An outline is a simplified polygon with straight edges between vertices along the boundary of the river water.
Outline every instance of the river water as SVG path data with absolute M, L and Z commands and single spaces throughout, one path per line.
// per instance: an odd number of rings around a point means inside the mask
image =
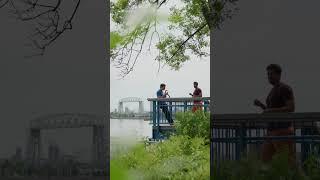
M 110 153 L 111 159 L 115 153 L 126 149 L 137 143 L 139 141 L 147 137 L 151 137 L 152 135 L 152 125 L 148 123 L 150 123 L 150 121 L 146 121 L 142 119 L 110 119 L 110 149 L 111 155 Z

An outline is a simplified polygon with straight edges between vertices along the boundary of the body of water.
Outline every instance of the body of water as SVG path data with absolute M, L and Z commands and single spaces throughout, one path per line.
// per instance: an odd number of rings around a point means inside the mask
M 150 121 L 145 121 L 142 119 L 110 119 L 110 136 L 113 137 L 117 138 L 126 137 L 135 137 L 139 138 L 144 137 L 151 137 L 152 133 L 152 125 L 148 123 L 150 123 Z
M 140 141 L 147 137 L 151 137 L 152 135 L 152 126 L 149 121 L 145 121 L 142 119 L 110 119 L 110 143 L 111 159 L 115 152 L 118 152 L 124 150 Z

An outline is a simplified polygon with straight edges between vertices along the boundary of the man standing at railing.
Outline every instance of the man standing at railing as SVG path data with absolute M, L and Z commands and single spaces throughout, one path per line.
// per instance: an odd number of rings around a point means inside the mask
M 170 125 L 173 125 L 173 121 L 170 111 L 169 112 L 168 106 L 165 101 L 158 101 L 158 104 L 162 110 L 165 115 L 166 118 Z M 165 98 L 169 95 L 167 90 L 165 90 L 166 86 L 165 84 L 161 84 L 159 89 L 156 94 L 157 94 L 157 98 Z M 165 91 L 165 93 L 162 92 Z
M 266 106 L 260 101 L 256 99 L 254 102 L 254 104 L 262 109 L 264 113 L 285 113 L 294 112 L 295 108 L 294 95 L 291 87 L 281 82 L 280 83 L 281 75 L 282 70 L 280 66 L 276 64 L 270 64 L 266 69 L 269 83 L 273 86 L 269 94 L 266 99 Z M 262 157 L 263 161 L 270 161 L 275 153 L 278 153 L 281 149 L 285 148 L 289 150 L 290 163 L 293 163 L 295 156 L 295 149 L 294 144 L 292 140 L 286 141 L 281 140 L 279 141 L 269 140 L 264 143 L 262 147 Z M 291 122 L 273 122 L 268 124 L 267 135 L 270 136 L 289 136 L 295 134 Z
M 198 82 L 194 82 L 193 84 L 195 89 L 192 95 L 191 93 L 188 94 L 195 98 L 198 97 L 202 97 L 202 91 L 198 86 Z M 201 100 L 195 100 L 193 103 L 194 105 L 192 109 L 192 112 L 194 112 L 198 110 L 201 110 L 202 108 L 202 104 Z

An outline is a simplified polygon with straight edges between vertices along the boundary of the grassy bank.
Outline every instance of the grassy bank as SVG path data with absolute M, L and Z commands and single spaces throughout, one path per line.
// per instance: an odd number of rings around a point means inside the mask
M 140 179 L 144 180 L 155 179 L 187 179 L 208 180 L 210 177 L 210 166 L 209 127 L 209 114 L 201 112 L 194 113 L 188 112 L 186 113 L 180 113 L 176 115 L 176 127 L 177 133 L 164 142 L 150 145 L 138 144 L 131 148 L 128 152 L 116 155 L 118 156 L 114 158 L 110 161 L 111 172 L 111 179 L 123 180 L 132 179 Z

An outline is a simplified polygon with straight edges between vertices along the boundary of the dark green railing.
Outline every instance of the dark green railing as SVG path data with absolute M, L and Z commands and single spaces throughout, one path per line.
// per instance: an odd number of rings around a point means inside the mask
M 295 144 L 296 159 L 298 163 L 304 162 L 308 155 L 315 150 L 318 151 L 317 146 L 320 142 L 320 138 L 318 128 L 318 121 L 320 121 L 320 113 L 274 113 L 270 114 L 216 114 L 212 116 L 211 121 L 211 172 L 218 172 L 221 164 L 224 160 L 239 160 L 243 156 L 245 156 L 254 151 L 260 153 L 261 151 L 261 144 L 267 140 L 276 141 L 285 141 L 292 140 Z M 289 136 L 266 136 L 267 126 L 271 122 L 290 122 L 293 124 L 294 134 Z
M 210 99 L 210 97 L 194 98 L 186 98 L 182 97 L 184 98 L 150 98 L 146 99 L 150 102 L 150 123 L 152 124 L 153 128 L 152 138 L 155 139 L 161 139 L 165 138 L 165 135 L 167 132 L 174 131 L 174 122 L 171 126 L 168 119 L 172 118 L 173 122 L 175 121 L 175 114 L 178 112 L 183 112 L 190 111 L 194 108 L 197 107 L 202 110 L 205 111 L 209 111 Z M 201 101 L 201 104 L 194 104 L 194 101 Z

